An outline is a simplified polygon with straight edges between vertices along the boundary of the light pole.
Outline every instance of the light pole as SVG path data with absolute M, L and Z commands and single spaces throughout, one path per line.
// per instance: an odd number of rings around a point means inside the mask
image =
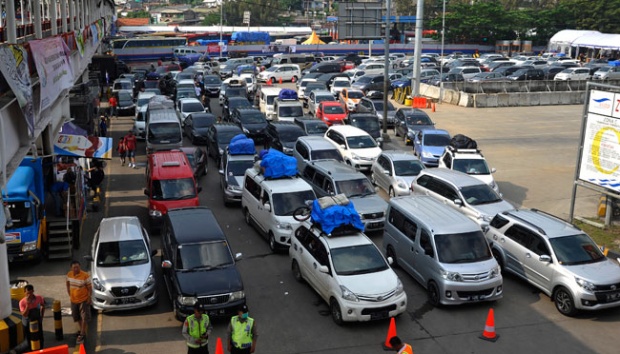
M 219 47 L 219 54 L 220 58 L 222 57 L 223 39 L 223 0 L 219 0 L 220 8 L 220 30 Z
M 412 99 L 417 96 L 419 96 L 420 78 L 419 79 L 422 47 L 423 23 L 423 14 L 424 0 L 417 0 L 415 35 L 415 45 L 414 58 L 413 73 L 411 85 L 411 97 Z
M 443 80 L 442 76 L 443 72 L 441 69 L 442 69 L 442 64 L 441 60 L 443 60 L 444 52 L 445 29 L 445 22 L 446 4 L 446 0 L 443 0 L 442 25 L 441 43 L 440 60 L 440 91 L 439 102 L 440 104 L 443 100 Z
M 390 27 L 391 4 L 391 0 L 387 0 L 386 5 L 386 16 L 384 52 L 384 88 L 383 103 L 384 107 L 383 112 L 383 120 L 382 124 L 383 134 L 387 133 L 387 117 L 388 97 L 389 81 L 388 77 L 389 67 L 389 53 L 390 31 L 389 25 Z

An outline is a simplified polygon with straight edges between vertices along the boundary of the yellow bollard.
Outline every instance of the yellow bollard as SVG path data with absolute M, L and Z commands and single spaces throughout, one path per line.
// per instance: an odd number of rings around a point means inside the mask
M 59 300 L 55 300 L 52 307 L 53 309 L 54 324 L 55 332 L 55 336 L 56 340 L 62 340 L 64 339 L 63 328 L 62 319 L 61 308 L 61 304 Z
M 40 331 L 39 321 L 37 320 L 30 320 L 29 322 L 30 340 L 30 346 L 32 351 L 38 350 L 41 349 L 40 339 L 40 335 L 42 334 Z

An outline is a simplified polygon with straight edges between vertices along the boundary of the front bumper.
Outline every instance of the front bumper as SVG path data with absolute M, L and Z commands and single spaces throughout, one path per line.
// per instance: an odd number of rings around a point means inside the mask
M 199 301 L 205 310 L 205 313 L 211 318 L 229 318 L 237 314 L 238 308 L 246 303 L 245 298 L 230 302 L 214 304 L 210 301 L 213 299 L 217 299 L 216 301 L 229 295 L 230 294 L 223 294 L 221 295 L 217 295 L 205 297 L 199 297 Z M 176 300 L 175 301 L 176 314 L 178 318 L 185 318 L 190 315 L 194 314 L 193 306 L 183 305 Z
M 488 301 L 494 301 L 503 298 L 503 280 L 501 276 L 496 277 L 479 282 L 459 282 L 443 280 L 443 281 L 437 283 L 440 289 L 440 303 L 446 305 L 456 305 L 475 302 Z
M 227 187 L 226 187 L 224 188 L 223 189 L 224 201 L 227 203 L 232 203 L 241 202 L 242 196 L 242 189 L 232 189 L 232 190 Z
M 146 288 L 142 289 L 134 286 L 132 287 L 114 287 L 110 289 L 105 288 L 105 291 L 100 291 L 93 289 L 92 302 L 93 309 L 111 311 L 129 310 L 151 306 L 156 304 L 158 298 L 156 288 L 157 283 L 153 282 L 153 284 Z
M 20 243 L 18 244 L 7 244 L 7 251 L 8 261 L 11 262 L 36 261 L 42 259 L 42 253 L 40 249 L 36 249 L 31 251 L 23 252 L 21 250 L 22 244 Z M 19 246 L 13 249 L 13 245 Z
M 405 291 L 400 294 L 381 302 L 361 300 L 357 302 L 345 300 L 340 297 L 337 299 L 340 306 L 343 321 L 348 322 L 356 321 L 363 322 L 374 320 L 381 320 L 394 317 L 406 311 L 407 307 L 407 297 Z
M 575 307 L 582 310 L 598 310 L 611 308 L 620 307 L 620 291 L 616 290 L 598 291 L 594 293 L 589 292 L 585 291 L 580 288 L 578 292 L 575 297 Z

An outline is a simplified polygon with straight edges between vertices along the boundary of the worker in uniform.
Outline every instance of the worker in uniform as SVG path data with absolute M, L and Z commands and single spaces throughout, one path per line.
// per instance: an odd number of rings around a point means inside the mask
M 255 352 L 257 338 L 258 336 L 254 319 L 249 317 L 247 305 L 243 305 L 239 308 L 237 316 L 232 316 L 228 329 L 228 351 L 232 354 L 247 354 Z
M 212 326 L 209 317 L 204 312 L 204 308 L 197 302 L 194 306 L 194 314 L 187 317 L 184 322 L 182 330 L 182 334 L 185 338 L 188 349 L 188 354 L 209 354 L 208 347 L 208 339 L 212 330 Z
M 412 348 L 411 345 L 402 342 L 402 340 L 397 336 L 393 336 L 395 337 L 390 338 L 389 343 L 393 350 L 397 352 L 399 354 L 412 354 L 414 353 Z

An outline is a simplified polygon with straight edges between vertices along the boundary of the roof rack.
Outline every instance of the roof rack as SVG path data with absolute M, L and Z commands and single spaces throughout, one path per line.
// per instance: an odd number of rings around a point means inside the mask
M 548 216 L 553 218 L 559 221 L 570 225 L 575 229 L 579 231 L 583 231 L 580 228 L 575 225 L 564 220 L 557 216 L 541 210 L 534 208 L 529 209 L 534 212 Z
M 481 151 L 478 149 L 472 149 L 460 148 L 456 148 L 450 145 L 449 144 L 446 148 L 451 151 L 457 153 L 464 153 L 477 154 L 481 154 Z
M 547 235 L 546 234 L 545 230 L 538 226 L 528 221 L 517 215 L 515 214 L 518 213 L 518 210 L 514 210 L 512 211 L 507 211 L 502 214 L 508 215 L 523 222 L 527 224 L 538 231 L 538 232 L 543 235 Z

